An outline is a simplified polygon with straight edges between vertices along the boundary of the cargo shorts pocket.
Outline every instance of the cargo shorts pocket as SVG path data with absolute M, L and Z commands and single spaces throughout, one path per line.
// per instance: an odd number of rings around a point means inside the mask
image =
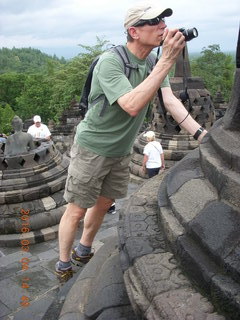
M 98 183 L 96 178 L 91 176 L 92 175 L 87 172 L 83 171 L 81 171 L 76 174 L 73 173 L 73 171 L 70 171 L 67 184 L 67 190 L 68 192 L 76 194 L 80 196 L 85 196 L 87 195 L 95 197 L 99 194 L 99 189 L 97 183 Z

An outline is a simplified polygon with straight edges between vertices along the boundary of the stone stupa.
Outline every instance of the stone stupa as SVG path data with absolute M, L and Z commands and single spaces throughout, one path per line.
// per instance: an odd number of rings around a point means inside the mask
M 8 138 L 6 144 L 0 144 L 0 246 L 20 246 L 22 238 L 28 241 L 32 244 L 56 238 L 58 230 L 58 224 L 64 211 L 65 200 L 63 198 L 63 194 L 69 161 L 66 157 L 62 156 L 55 146 L 53 141 L 35 140 L 29 138 L 30 134 L 22 132 L 22 123 L 19 117 L 18 124 L 20 125 L 15 133 Z M 28 215 L 23 218 L 24 212 L 28 212 Z M 25 227 L 29 229 L 22 229 Z
M 227 319 L 240 319 L 240 231 L 240 115 L 240 30 L 239 33 L 236 58 L 236 66 L 235 79 L 231 99 L 224 117 L 218 120 L 204 138 L 199 148 L 195 150 L 175 166 L 164 179 L 159 191 L 159 221 L 165 230 L 166 236 L 176 256 L 189 276 L 203 291 L 209 295 L 218 309 L 227 314 Z
M 188 101 L 184 102 L 185 107 L 189 111 L 191 115 L 200 125 L 208 130 L 211 127 L 215 120 L 215 113 L 213 104 L 210 93 L 205 87 L 203 80 L 199 77 L 192 77 L 191 72 L 187 47 L 185 49 L 185 54 L 178 57 L 176 64 L 174 77 L 170 78 L 171 87 L 175 96 L 179 99 L 186 86 L 189 97 Z M 180 160 L 192 150 L 198 147 L 198 142 L 194 140 L 192 136 L 186 132 L 183 128 L 179 127 L 168 112 L 164 115 L 163 109 L 159 107 L 160 103 L 157 95 L 154 100 L 152 114 L 152 119 L 150 122 L 148 130 L 152 130 L 155 132 L 156 138 L 161 144 L 163 148 L 167 167 L 173 166 L 176 162 Z M 148 176 L 142 174 L 141 167 L 143 156 L 143 149 L 147 142 L 141 133 L 137 138 L 134 145 L 134 151 L 130 166 L 130 170 L 134 175 L 146 178 Z

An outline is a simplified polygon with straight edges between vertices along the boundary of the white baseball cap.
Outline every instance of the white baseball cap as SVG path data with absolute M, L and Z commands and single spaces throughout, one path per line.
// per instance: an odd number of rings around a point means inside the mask
M 41 122 L 41 117 L 37 115 L 36 114 L 33 118 L 34 123 L 39 122 Z
M 173 12 L 172 9 L 158 6 L 154 8 L 151 4 L 147 4 L 143 5 L 144 4 L 140 5 L 137 5 L 129 9 L 126 14 L 124 22 L 124 26 L 126 30 L 141 20 L 147 20 L 156 18 L 160 16 L 162 17 L 162 18 L 171 16 Z

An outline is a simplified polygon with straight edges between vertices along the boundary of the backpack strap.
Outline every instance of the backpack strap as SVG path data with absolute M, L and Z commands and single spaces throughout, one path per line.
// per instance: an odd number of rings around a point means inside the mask
M 110 50 L 117 54 L 120 58 L 123 64 L 124 69 L 124 73 L 129 80 L 131 73 L 131 72 L 134 68 L 134 70 L 138 70 L 138 65 L 131 64 L 126 50 L 124 46 L 122 45 L 111 47 Z M 99 113 L 99 116 L 103 116 L 104 113 L 108 104 L 108 101 L 105 95 L 101 95 L 93 101 L 92 102 L 89 107 L 90 108 L 91 107 L 101 100 L 104 99 L 103 104 Z
M 135 65 L 130 63 L 130 60 L 126 50 L 124 46 L 122 45 L 117 45 L 119 46 L 115 46 L 110 49 L 111 50 L 114 52 L 116 52 L 121 59 L 123 63 L 124 68 L 124 72 L 127 78 L 129 79 L 131 74 L 131 70 L 134 69 L 134 70 L 138 70 L 138 66 L 136 63 Z
M 92 77 L 94 68 L 96 65 L 99 59 L 99 55 L 98 57 L 96 57 L 92 63 L 88 72 L 86 80 L 82 91 L 81 98 L 79 103 L 80 109 L 80 115 L 84 118 L 85 115 L 88 109 L 88 96 L 90 92 L 91 86 Z
M 146 60 L 148 68 L 148 74 L 150 74 L 154 67 L 157 61 L 157 57 L 152 53 L 151 53 L 147 56 Z

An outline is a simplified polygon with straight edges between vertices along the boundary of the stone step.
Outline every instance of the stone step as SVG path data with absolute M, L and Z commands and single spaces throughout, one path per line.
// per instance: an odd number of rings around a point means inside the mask
M 3 175 L 3 179 L 1 182 L 0 191 L 5 193 L 7 203 L 15 203 L 16 201 L 13 196 L 12 197 L 13 192 L 18 193 L 21 191 L 25 194 L 29 193 L 29 189 L 34 188 L 40 188 L 44 185 L 52 183 L 63 176 L 66 180 L 66 175 L 69 162 L 64 162 L 52 168 L 48 172 L 35 173 L 33 171 L 31 176 L 12 179 L 5 178 Z
M 160 187 L 158 195 L 159 209 L 159 221 L 169 244 L 177 259 L 181 260 L 181 265 L 187 274 L 198 286 L 204 292 L 210 296 L 215 305 L 231 319 L 240 319 L 240 305 L 239 301 L 240 287 L 240 269 L 238 261 L 239 243 L 239 229 L 240 219 L 239 210 L 228 203 L 219 199 L 216 189 L 211 184 L 204 176 L 199 164 L 197 161 L 198 155 L 197 149 L 175 166 L 164 179 Z
M 226 200 L 224 201 L 230 202 L 233 206 L 240 207 L 240 196 L 239 198 L 240 190 L 240 183 L 239 185 L 240 177 L 240 172 L 234 171 L 233 169 L 232 160 L 227 159 L 227 156 L 223 158 L 219 150 L 214 149 L 211 144 L 206 142 L 201 147 L 201 151 L 200 153 L 202 166 L 205 176 L 207 176 L 210 182 L 216 189 L 220 198 Z M 239 161 L 235 161 L 234 167 L 236 168 Z M 234 154 L 228 155 L 234 159 L 235 159 Z
M 130 199 L 128 205 L 120 217 L 119 233 L 121 249 L 121 264 L 124 271 L 124 281 L 132 305 L 136 315 L 140 319 L 158 320 L 163 319 L 175 320 L 190 319 L 226 319 L 223 315 L 217 313 L 212 303 L 203 292 L 193 285 L 169 247 L 163 228 L 158 223 L 158 209 L 157 198 L 158 188 L 161 181 L 162 177 L 158 175 L 143 184 L 139 190 Z M 184 232 L 184 228 L 180 225 L 178 230 L 173 230 L 176 232 Z
M 67 296 L 60 314 L 59 320 L 75 319 L 88 320 L 92 319 L 101 320 L 121 320 L 135 320 L 136 318 L 132 310 L 124 285 L 122 271 L 120 267 L 118 249 L 118 239 L 115 235 L 107 238 L 105 244 L 101 247 L 79 275 Z
M 213 128 L 215 128 L 214 129 L 209 137 L 208 141 L 206 141 L 206 144 L 211 144 L 212 148 L 213 149 L 214 149 L 217 156 L 221 157 L 222 161 L 226 163 L 229 167 L 232 170 L 236 172 L 240 172 L 240 160 L 239 162 L 240 154 L 240 142 L 239 135 L 234 133 L 234 131 L 229 130 L 225 130 L 223 126 L 222 120 L 216 122 Z

